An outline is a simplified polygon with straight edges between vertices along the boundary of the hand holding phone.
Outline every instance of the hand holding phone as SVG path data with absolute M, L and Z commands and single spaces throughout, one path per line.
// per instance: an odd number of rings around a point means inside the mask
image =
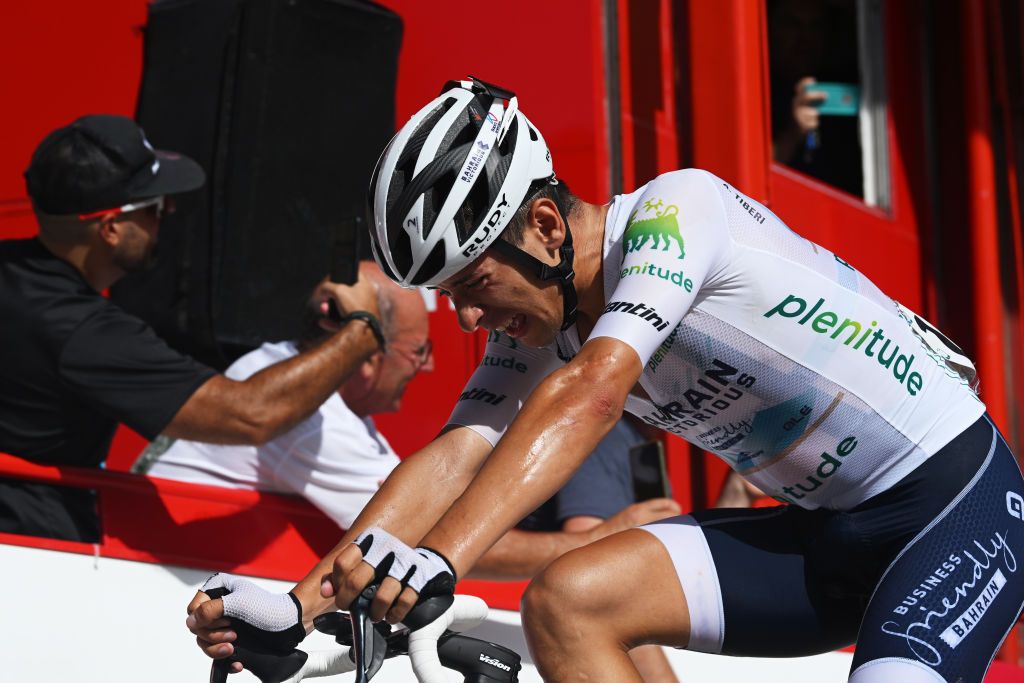
M 815 82 L 804 85 L 804 92 L 808 95 L 824 95 L 812 104 L 817 107 L 819 114 L 823 116 L 857 116 L 859 111 L 860 88 L 856 85 L 836 82 Z

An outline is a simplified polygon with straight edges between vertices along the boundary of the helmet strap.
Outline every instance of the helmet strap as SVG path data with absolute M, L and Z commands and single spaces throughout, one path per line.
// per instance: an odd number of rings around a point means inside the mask
M 565 238 L 559 250 L 560 262 L 554 266 L 544 263 L 529 253 L 499 237 L 491 246 L 499 253 L 530 271 L 543 282 L 557 280 L 563 296 L 563 317 L 561 330 L 565 331 L 576 322 L 578 299 L 573 281 L 575 276 L 573 266 L 574 253 L 572 237 L 568 221 L 560 202 L 555 202 L 565 225 Z

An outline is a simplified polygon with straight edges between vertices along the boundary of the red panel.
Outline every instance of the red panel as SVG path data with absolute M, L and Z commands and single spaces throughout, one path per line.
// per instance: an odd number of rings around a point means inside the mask
M 519 95 L 521 108 L 544 136 L 552 152 L 555 169 L 581 198 L 602 203 L 609 199 L 607 127 L 603 58 L 603 22 L 600 0 L 582 0 L 570 3 L 524 0 L 511 5 L 452 0 L 425 3 L 420 0 L 384 0 L 380 3 L 401 14 L 404 22 L 403 47 L 399 67 L 398 100 L 398 121 L 399 125 L 432 98 L 447 80 L 474 76 L 510 88 Z
M 142 0 L 106 0 L 101 11 L 92 2 L 5 2 L 0 9 L 0 64 L 4 65 L 4 107 L 0 108 L 0 129 L 4 130 L 4 155 L 0 165 L 0 238 L 32 236 L 35 229 L 21 174 L 28 162 L 32 151 L 47 132 L 87 113 L 111 113 L 133 115 L 137 88 L 141 72 L 141 26 L 146 20 L 146 3 Z
M 976 331 L 978 372 L 985 389 L 985 402 L 994 422 L 1004 431 L 1008 426 L 1008 410 L 1006 400 L 1006 374 L 1004 366 L 1003 327 L 1003 297 L 1000 284 L 998 225 L 996 198 L 995 161 L 992 140 L 990 77 L 987 42 L 985 32 L 985 4 L 971 0 L 960 2 L 965 59 L 965 89 L 963 96 L 965 105 L 968 165 L 966 179 L 970 217 L 969 233 L 973 246 L 974 320 Z
M 688 141 L 693 165 L 719 175 L 752 196 L 764 200 L 768 195 L 768 164 L 770 156 L 770 132 L 768 120 L 768 88 L 766 72 L 766 20 L 763 3 L 746 0 L 722 0 L 713 3 L 692 0 L 683 6 L 688 41 L 684 51 L 679 51 L 680 68 L 686 69 L 689 89 L 685 99 L 690 103 Z M 729 468 L 718 458 L 696 447 L 681 444 L 670 449 L 684 453 L 688 450 L 692 459 L 690 508 L 713 506 Z M 674 468 L 672 476 L 682 478 Z
M 141 452 L 149 444 L 148 440 L 123 424 L 118 426 L 112 441 L 105 464 L 107 468 L 113 471 L 128 472 Z
M 802 235 L 839 254 L 887 293 L 913 308 L 921 306 L 921 270 L 919 242 L 914 223 L 895 220 L 899 209 L 894 207 L 893 215 L 869 207 L 858 199 L 783 166 L 773 164 L 771 168 L 771 207 L 782 219 Z
M 630 3 L 625 0 L 618 0 L 618 20 L 621 140 L 623 192 L 630 192 L 662 173 L 679 169 L 679 127 L 676 115 L 675 43 L 673 33 L 672 4 L 667 0 L 643 3 Z M 651 26 L 659 27 L 652 36 Z
M 746 0 L 719 0 L 713 3 L 694 0 L 687 3 L 689 36 L 688 62 L 682 62 L 689 71 L 692 130 L 693 164 L 717 174 L 755 198 L 764 199 L 768 194 L 768 161 L 770 157 L 770 130 L 768 124 L 768 96 L 765 41 L 766 23 L 763 3 Z
M 97 545 L 11 534 L 0 534 L 0 544 L 16 545 L 120 559 L 216 570 L 290 581 L 300 580 L 311 567 L 339 541 L 342 532 L 334 523 L 301 498 L 193 484 L 83 468 L 43 466 L 0 453 L 0 475 L 98 490 L 103 537 Z M 492 607 L 516 610 L 526 582 L 469 581 L 460 583 L 458 590 L 484 598 Z
M 92 469 L 36 465 L 12 456 L 0 455 L 0 474 L 98 490 L 103 537 L 97 546 L 6 534 L 1 542 L 75 552 L 95 553 L 105 557 L 223 570 L 281 579 L 299 579 L 340 537 L 340 529 L 330 520 L 301 498 L 189 484 Z

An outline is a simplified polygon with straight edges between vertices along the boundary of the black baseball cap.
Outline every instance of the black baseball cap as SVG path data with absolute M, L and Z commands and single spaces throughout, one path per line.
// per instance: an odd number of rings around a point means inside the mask
M 185 192 L 201 187 L 205 181 L 205 173 L 195 161 L 183 155 L 153 148 L 138 125 L 129 117 L 102 114 L 85 116 L 52 132 L 38 145 L 24 174 L 28 193 L 36 209 L 47 214 L 83 214 L 114 208 L 148 198 Z

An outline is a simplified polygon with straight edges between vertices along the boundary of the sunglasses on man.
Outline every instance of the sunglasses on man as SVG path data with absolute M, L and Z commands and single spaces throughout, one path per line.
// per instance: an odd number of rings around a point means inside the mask
M 156 207 L 156 217 L 158 220 L 163 217 L 165 206 L 165 196 L 158 196 L 148 199 L 123 205 L 119 207 L 82 214 L 78 216 L 79 220 L 89 220 L 110 217 L 152 207 Z

